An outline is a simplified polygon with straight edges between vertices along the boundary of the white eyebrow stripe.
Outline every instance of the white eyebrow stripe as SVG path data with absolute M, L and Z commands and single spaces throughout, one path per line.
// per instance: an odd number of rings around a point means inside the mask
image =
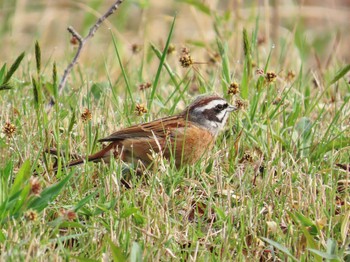
M 211 101 L 207 104 L 207 105 L 196 108 L 195 111 L 202 112 L 206 110 L 215 108 L 216 106 L 220 104 L 224 105 L 227 102 L 224 100 L 213 100 Z

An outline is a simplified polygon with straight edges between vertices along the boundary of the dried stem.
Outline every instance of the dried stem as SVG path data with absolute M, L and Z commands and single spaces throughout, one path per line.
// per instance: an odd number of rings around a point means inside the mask
M 101 25 L 105 19 L 115 12 L 123 1 L 124 0 L 117 0 L 109 9 L 106 13 L 97 20 L 95 24 L 91 27 L 87 36 L 83 38 L 77 31 L 75 31 L 73 27 L 69 26 L 67 29 L 71 34 L 78 42 L 79 43 L 77 51 L 72 61 L 71 62 L 64 71 L 64 73 L 59 84 L 58 89 L 59 96 L 62 92 L 66 84 L 67 79 L 72 69 L 77 62 L 83 48 L 87 41 L 94 36 L 95 33 Z M 52 97 L 48 106 L 48 110 L 50 110 L 55 103 L 54 99 Z

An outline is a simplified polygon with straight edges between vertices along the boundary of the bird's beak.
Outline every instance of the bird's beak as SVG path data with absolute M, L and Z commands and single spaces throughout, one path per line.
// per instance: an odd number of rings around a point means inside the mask
M 230 105 L 227 107 L 227 111 L 229 112 L 236 111 L 238 108 L 235 106 Z

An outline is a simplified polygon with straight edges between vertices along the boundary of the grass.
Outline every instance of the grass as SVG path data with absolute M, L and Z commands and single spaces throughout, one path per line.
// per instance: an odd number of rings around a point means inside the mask
M 100 30 L 89 44 L 100 53 L 86 49 L 87 54 L 74 69 L 62 96 L 58 97 L 57 82 L 72 56 L 47 55 L 50 44 L 33 38 L 24 58 L 20 50 L 12 49 L 5 66 L 1 61 L 0 80 L 0 123 L 2 130 L 0 137 L 0 260 L 62 260 L 95 261 L 103 260 L 125 261 L 193 260 L 204 261 L 349 261 L 350 174 L 345 165 L 349 165 L 350 139 L 349 66 L 342 58 L 349 55 L 337 33 L 326 27 L 328 39 L 308 29 L 311 22 L 291 15 L 283 18 L 280 25 L 270 25 L 257 6 L 244 6 L 231 13 L 205 5 L 200 1 L 181 1 L 170 4 L 178 10 L 176 17 L 155 18 L 161 33 L 161 40 L 151 33 L 140 40 L 141 51 L 132 53 L 123 37 L 136 34 L 126 13 L 135 12 L 135 6 L 126 1 L 121 8 L 110 20 L 119 24 L 108 32 Z M 53 146 L 65 155 L 57 159 L 60 166 L 70 161 L 69 153 L 83 155 L 94 152 L 102 146 L 95 141 L 122 127 L 179 112 L 198 94 L 217 92 L 232 102 L 242 105 L 241 110 L 230 118 L 226 131 L 219 137 L 214 150 L 193 166 L 176 169 L 171 160 L 158 159 L 153 167 L 140 176 L 132 170 L 126 175 L 126 165 L 117 159 L 109 165 L 90 163 L 54 173 L 50 171 L 55 160 L 43 151 Z M 10 17 L 20 11 L 16 5 L 5 1 L 9 9 L 2 37 L 4 42 L 8 41 Z M 179 63 L 182 45 L 189 47 L 194 64 L 183 69 Z M 136 6 L 137 11 L 147 22 L 153 10 L 160 8 L 144 2 Z M 192 31 L 190 41 L 185 37 L 187 28 L 199 21 L 197 31 L 210 32 L 202 38 Z M 229 95 L 228 91 L 231 82 L 240 83 L 241 94 Z M 82 28 L 86 31 L 90 24 L 93 13 L 85 13 Z M 134 111 L 137 104 L 144 104 L 148 112 L 139 117 Z M 57 102 L 50 112 L 45 109 L 52 96 Z M 278 39 L 272 39 L 266 32 L 272 26 Z M 139 84 L 152 82 L 150 89 L 139 90 Z M 131 188 L 126 188 L 121 182 L 127 175 Z M 91 6 L 102 9 L 106 6 L 96 0 Z M 147 23 L 139 23 L 139 29 L 147 31 Z M 178 53 L 167 52 L 174 43 Z M 299 19 L 297 27 L 290 25 L 292 19 Z M 109 46 L 105 47 L 102 35 L 107 36 Z M 94 64 L 90 64 L 94 56 L 100 57 Z M 208 22 L 214 29 L 205 27 Z M 42 11 L 48 7 L 42 4 Z

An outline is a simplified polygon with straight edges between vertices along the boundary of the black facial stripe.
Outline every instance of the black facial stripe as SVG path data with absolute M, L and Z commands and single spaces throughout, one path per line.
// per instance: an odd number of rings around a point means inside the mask
M 215 108 L 215 110 L 219 112 L 227 108 L 228 107 L 228 103 L 224 103 L 226 104 L 218 104 Z
M 211 109 L 206 109 L 208 110 L 203 111 L 203 113 L 206 117 L 208 120 L 213 121 L 220 123 L 222 123 L 222 122 L 225 117 L 227 112 L 225 112 L 224 116 L 220 120 L 217 116 L 217 112 Z

